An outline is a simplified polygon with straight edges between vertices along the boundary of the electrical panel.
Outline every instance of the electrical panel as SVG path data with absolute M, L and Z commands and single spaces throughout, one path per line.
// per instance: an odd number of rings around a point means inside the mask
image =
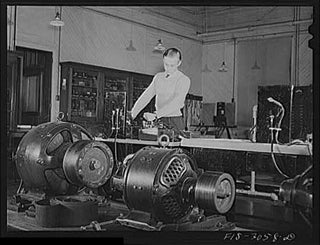
M 95 72 L 84 71 L 84 70 L 73 69 L 72 73 L 71 104 L 71 118 L 76 121 L 79 117 L 83 118 L 87 118 L 96 117 L 97 115 L 97 73 Z
M 294 88 L 291 118 L 291 138 L 292 140 L 296 139 L 300 139 L 304 141 L 307 139 L 307 135 L 312 133 L 313 129 L 313 99 L 312 86 L 300 86 Z
M 120 74 L 104 73 L 104 112 L 103 117 L 105 124 L 108 137 L 115 136 L 116 130 L 114 129 L 118 128 L 117 133 L 118 133 L 117 137 L 121 137 L 125 136 L 126 130 L 126 126 L 127 98 L 128 85 L 129 81 L 127 76 L 121 76 Z

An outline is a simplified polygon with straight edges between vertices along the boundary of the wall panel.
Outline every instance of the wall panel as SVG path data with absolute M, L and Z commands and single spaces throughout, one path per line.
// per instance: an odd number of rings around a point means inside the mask
M 291 37 L 284 37 L 279 38 L 260 40 L 251 40 L 239 42 L 238 48 L 237 75 L 237 124 L 241 126 L 245 126 L 249 127 L 252 126 L 252 107 L 258 103 L 258 86 L 275 85 L 291 85 L 290 76 L 291 50 Z M 252 68 L 255 62 L 256 56 L 257 58 L 257 62 L 261 69 L 257 70 L 253 70 Z M 257 56 L 255 54 L 255 48 L 257 44 Z
M 203 65 L 202 70 L 207 62 L 208 68 L 213 72 L 207 73 L 202 73 L 202 80 L 204 103 L 212 103 L 221 101 L 224 102 L 231 102 L 232 97 L 233 77 L 233 42 L 223 42 L 219 43 L 207 45 L 204 46 L 203 51 L 202 63 Z M 225 49 L 225 60 L 228 70 L 227 72 L 220 72 L 218 71 L 223 61 L 224 57 L 224 47 Z
M 308 41 L 313 37 L 309 34 L 304 34 L 299 36 L 299 68 L 298 85 L 301 86 L 308 85 L 312 84 L 313 80 L 313 66 L 312 53 L 313 53 L 312 49 L 308 47 Z

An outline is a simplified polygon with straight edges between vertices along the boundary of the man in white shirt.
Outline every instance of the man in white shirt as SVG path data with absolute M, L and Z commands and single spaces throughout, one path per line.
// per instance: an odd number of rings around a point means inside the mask
M 182 56 L 181 51 L 176 48 L 169 48 L 163 53 L 164 72 L 160 72 L 155 75 L 151 83 L 138 99 L 135 103 L 131 111 L 132 120 L 133 118 L 134 120 L 139 113 L 149 102 L 155 95 L 156 118 L 160 120 L 165 124 L 182 133 L 185 127 L 182 115 L 182 111 L 185 99 L 190 87 L 190 79 L 178 69 L 182 61 Z

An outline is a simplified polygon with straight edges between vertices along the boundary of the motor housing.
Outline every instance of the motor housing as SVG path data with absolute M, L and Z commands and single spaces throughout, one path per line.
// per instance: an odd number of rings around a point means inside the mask
M 167 223 L 177 223 L 188 215 L 194 206 L 205 209 L 214 211 L 221 214 L 227 212 L 232 208 L 235 197 L 235 184 L 232 176 L 226 173 L 208 171 L 204 172 L 197 167 L 196 163 L 190 154 L 186 151 L 180 148 L 176 148 L 172 149 L 152 147 L 148 146 L 141 149 L 133 155 L 126 159 L 126 165 L 122 176 L 113 176 L 112 181 L 115 188 L 123 192 L 123 197 L 124 201 L 130 210 L 138 210 L 150 213 L 154 219 Z
M 95 188 L 102 185 L 110 178 L 113 165 L 113 154 L 107 145 L 100 142 L 96 142 L 89 132 L 79 125 L 67 122 L 59 121 L 41 124 L 32 129 L 21 139 L 16 152 L 16 165 L 18 173 L 22 180 L 25 189 L 43 192 L 49 195 L 58 195 L 73 194 L 77 192 L 79 188 L 85 186 Z

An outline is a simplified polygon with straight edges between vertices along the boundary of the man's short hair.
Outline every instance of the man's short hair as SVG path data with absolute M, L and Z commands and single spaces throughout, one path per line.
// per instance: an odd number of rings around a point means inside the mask
M 181 51 L 177 48 L 169 48 L 163 53 L 163 57 L 168 57 L 166 56 L 173 57 L 178 55 L 179 56 L 179 60 L 182 60 L 182 55 Z

